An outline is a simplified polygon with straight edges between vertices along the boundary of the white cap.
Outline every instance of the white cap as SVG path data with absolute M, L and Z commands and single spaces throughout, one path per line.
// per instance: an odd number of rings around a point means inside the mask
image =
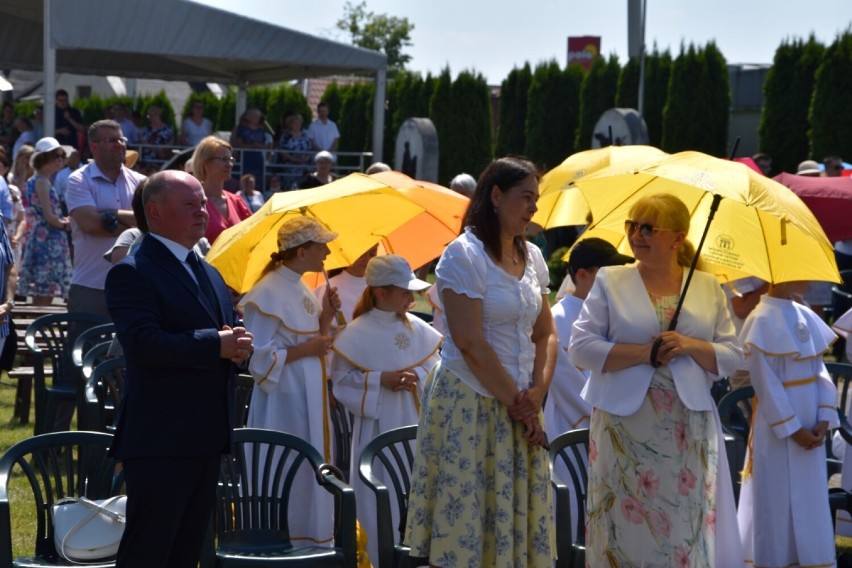
M 413 291 L 421 291 L 432 286 L 428 282 L 421 280 L 416 277 L 407 261 L 399 255 L 390 254 L 372 258 L 368 263 L 365 273 L 365 278 L 367 285 L 372 287 L 393 286 Z
M 317 162 L 324 159 L 334 163 L 334 156 L 331 152 L 324 150 L 318 152 L 315 156 L 315 162 Z

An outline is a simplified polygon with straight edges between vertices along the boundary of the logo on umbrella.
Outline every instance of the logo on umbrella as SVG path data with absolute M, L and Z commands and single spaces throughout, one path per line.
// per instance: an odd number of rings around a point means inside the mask
M 733 238 L 727 235 L 721 234 L 716 237 L 716 246 L 720 249 L 729 251 L 735 249 L 735 242 Z

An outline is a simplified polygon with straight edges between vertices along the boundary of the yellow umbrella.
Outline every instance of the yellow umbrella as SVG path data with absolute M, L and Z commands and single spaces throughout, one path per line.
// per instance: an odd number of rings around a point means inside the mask
M 540 197 L 537 205 L 539 209 L 532 221 L 547 229 L 571 225 L 584 225 L 589 223 L 589 210 L 584 197 L 572 184 L 577 180 L 606 168 L 611 174 L 616 172 L 613 168 L 625 173 L 658 161 L 669 155 L 656 147 L 641 145 L 629 146 L 612 146 L 575 153 L 544 175 L 539 185 Z
M 437 184 L 413 179 L 405 174 L 394 171 L 376 173 L 372 177 L 394 188 L 413 201 L 424 208 L 424 212 L 401 226 L 381 241 L 386 252 L 403 256 L 414 269 L 421 267 L 439 256 L 449 242 L 459 235 L 463 221 L 469 202 L 469 198 Z
M 259 279 L 273 252 L 277 250 L 277 234 L 279 226 L 291 217 L 302 215 L 312 217 L 328 229 L 339 233 L 339 237 L 329 245 L 331 252 L 325 263 L 327 269 L 349 265 L 363 253 L 400 226 L 423 212 L 423 208 L 389 186 L 363 174 L 356 173 L 318 188 L 277 193 L 249 218 L 226 230 L 217 238 L 206 258 L 222 275 L 228 285 L 239 293 L 247 292 Z
M 741 164 L 695 152 L 681 152 L 637 172 L 608 175 L 606 169 L 574 183 L 585 198 L 596 221 L 580 238 L 602 237 L 624 252 L 630 252 L 623 225 L 635 201 L 648 194 L 670 193 L 680 198 L 693 215 L 688 238 L 697 245 L 705 228 L 714 194 L 722 198 L 701 250 L 698 268 L 715 274 L 724 282 L 747 276 L 755 276 L 772 283 L 792 281 L 821 281 L 840 282 L 832 245 L 815 217 L 803 202 L 789 189 Z

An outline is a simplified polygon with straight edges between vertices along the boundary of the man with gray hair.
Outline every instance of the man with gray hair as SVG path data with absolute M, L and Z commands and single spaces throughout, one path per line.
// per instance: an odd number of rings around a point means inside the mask
M 131 203 L 135 188 L 145 177 L 124 166 L 126 142 L 119 124 L 111 120 L 101 120 L 91 125 L 88 130 L 89 148 L 94 158 L 93 162 L 74 172 L 68 177 L 66 201 L 72 222 L 72 241 L 74 249 L 74 263 L 67 309 L 72 312 L 86 312 L 109 316 L 104 297 L 104 284 L 107 273 L 111 266 L 103 257 L 104 252 L 111 248 L 117 236 L 125 229 L 136 225 Z
M 476 188 L 476 181 L 470 174 L 464 173 L 460 173 L 453 178 L 450 183 L 450 189 L 470 198 L 473 196 Z

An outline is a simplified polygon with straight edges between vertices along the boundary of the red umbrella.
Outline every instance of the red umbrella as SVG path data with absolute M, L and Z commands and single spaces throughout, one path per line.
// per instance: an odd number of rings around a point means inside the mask
M 831 242 L 852 239 L 852 178 L 848 177 L 815 177 L 803 176 L 787 173 L 782 173 L 772 179 L 789 188 L 800 197 L 811 210 Z

